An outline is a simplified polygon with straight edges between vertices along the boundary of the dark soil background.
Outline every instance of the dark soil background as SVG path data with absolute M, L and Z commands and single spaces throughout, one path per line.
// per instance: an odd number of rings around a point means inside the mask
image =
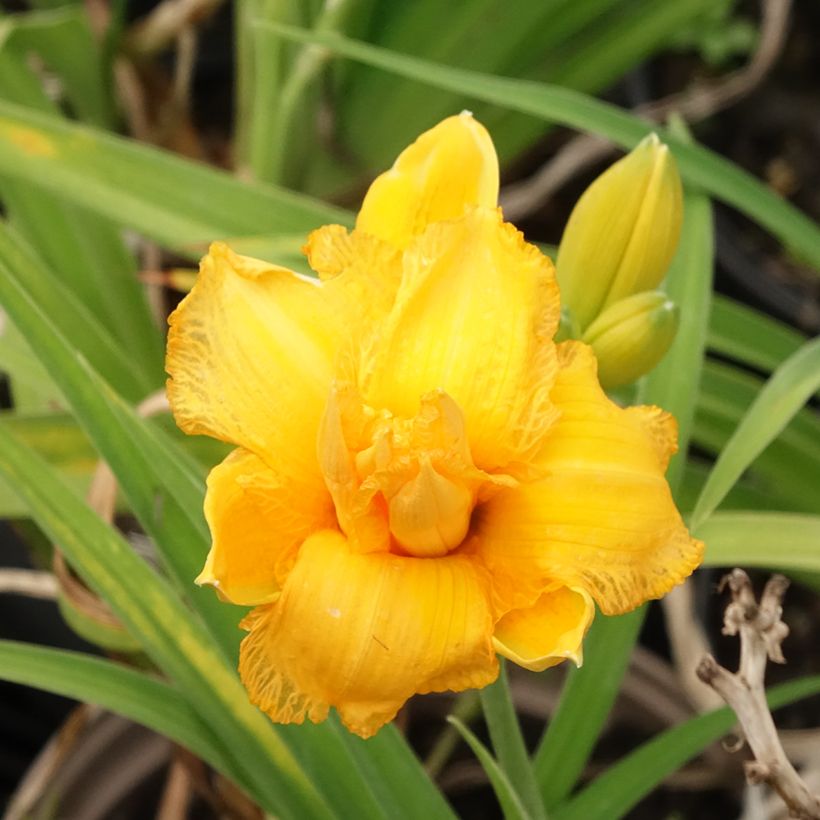
M 696 138 L 763 180 L 813 218 L 820 221 L 820 2 L 800 0 L 794 4 L 788 44 L 773 70 L 749 97 L 695 127 Z M 716 289 L 754 306 L 808 334 L 820 333 L 820 279 L 793 259 L 766 234 L 732 210 L 716 206 L 717 246 Z M 743 781 L 740 763 L 745 752 L 732 756 L 717 749 L 685 770 L 646 799 L 628 816 L 635 819 L 722 820 L 740 815 Z M 16 686 L 0 683 L 0 809 L 4 805 L 32 758 L 73 707 L 72 702 Z M 195 81 L 194 125 L 207 126 L 216 158 L 225 149 L 232 108 L 231 11 L 227 6 L 203 29 Z M 785 620 L 793 630 L 784 647 L 789 665 L 770 670 L 772 681 L 820 673 L 820 597 L 797 584 L 788 593 Z M 680 90 L 694 77 L 711 73 L 692 51 L 664 54 L 632 73 L 605 96 L 630 108 Z M 54 604 L 0 595 L 0 636 L 50 645 L 91 650 L 65 626 Z M 596 751 L 591 775 L 664 727 L 627 688 Z M 461 745 L 439 778 L 460 815 L 479 820 L 501 816 L 480 768 L 466 748 Z M 555 670 L 539 677 L 515 672 L 511 676 L 526 735 L 534 746 L 543 729 L 551 694 L 556 693 L 563 673 Z M 577 197 L 607 162 L 583 172 L 546 206 L 521 224 L 530 239 L 555 242 Z M 453 701 L 445 695 L 416 699 L 402 716 L 409 737 L 422 755 L 429 750 Z M 724 601 L 714 593 L 720 572 L 700 571 L 697 583 L 705 621 L 723 663 L 734 669 L 737 653 L 736 639 L 719 638 Z M 164 775 L 151 778 L 109 817 L 136 818 L 154 816 Z M 777 721 L 784 729 L 820 727 L 820 699 L 812 699 L 780 712 Z M 510 172 L 510 178 L 526 177 L 569 138 L 568 132 L 555 131 Z M 645 650 L 669 658 L 661 609 L 653 604 L 640 639 Z M 10 528 L 0 528 L 0 542 L 4 566 L 25 566 L 31 561 Z M 154 3 L 130 2 L 126 8 L 133 19 L 142 16 Z M 216 815 L 199 801 L 188 816 L 207 818 Z M 741 3 L 740 11 L 756 20 L 757 3 Z

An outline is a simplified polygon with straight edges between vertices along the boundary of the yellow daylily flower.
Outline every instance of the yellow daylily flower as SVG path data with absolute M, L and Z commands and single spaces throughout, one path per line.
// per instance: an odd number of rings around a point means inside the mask
M 582 333 L 602 311 L 626 297 L 656 288 L 663 278 L 677 248 L 682 222 L 682 192 L 680 179 L 673 156 L 655 134 L 651 134 L 626 156 L 611 166 L 590 185 L 573 209 L 559 246 L 556 265 L 564 306 Z
M 181 429 L 230 441 L 238 447 L 209 477 L 205 511 L 214 541 L 198 583 L 212 584 L 227 601 L 256 607 L 244 621 L 239 670 L 251 700 L 278 722 L 321 721 L 333 706 L 347 727 L 364 738 L 373 734 L 415 693 L 483 687 L 498 674 L 497 652 L 530 669 L 542 669 L 568 658 L 580 663 L 583 638 L 598 605 L 606 615 L 626 611 L 678 584 L 701 560 L 702 544 L 688 536 L 663 476 L 677 436 L 673 419 L 657 408 L 618 408 L 601 391 L 591 348 L 577 342 L 553 343 L 561 309 L 552 263 L 502 219 L 497 207 L 498 169 L 494 148 L 484 128 L 466 113 L 445 120 L 414 143 L 369 189 L 354 231 L 328 225 L 310 235 L 305 252 L 320 281 L 314 285 L 282 268 L 235 254 L 218 242 L 203 261 L 198 282 L 171 317 L 167 364 L 169 400 Z

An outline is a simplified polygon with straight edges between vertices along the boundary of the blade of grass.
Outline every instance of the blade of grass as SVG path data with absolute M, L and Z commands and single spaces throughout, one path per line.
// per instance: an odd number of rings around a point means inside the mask
M 83 702 L 94 704 L 142 724 L 184 746 L 220 771 L 241 782 L 232 760 L 214 737 L 211 729 L 173 687 L 145 674 L 115 663 L 79 653 L 8 641 L 0 641 L 0 679 L 44 690 Z
M 498 679 L 492 684 L 480 690 L 480 698 L 492 745 L 497 757 L 498 763 L 518 795 L 529 816 L 536 820 L 545 820 L 546 816 L 531 762 L 524 741 L 510 694 L 505 664 L 502 659 Z
M 751 511 L 714 512 L 696 531 L 697 536 L 706 542 L 705 566 L 753 566 L 789 570 L 820 572 L 820 516 L 783 513 Z
M 253 794 L 267 809 L 293 818 L 310 817 L 328 818 L 334 816 L 282 741 L 264 717 L 250 703 L 235 673 L 226 665 L 203 626 L 163 580 L 131 548 L 129 544 L 71 492 L 41 457 L 0 426 L 0 473 L 11 482 L 41 528 L 62 551 L 87 584 L 108 603 L 130 634 L 141 642 L 147 654 L 171 677 L 229 750 L 253 789 Z
M 820 272 L 820 228 L 808 217 L 737 166 L 703 147 L 689 143 L 664 129 L 653 128 L 638 118 L 616 107 L 569 89 L 532 82 L 516 80 L 446 66 L 421 60 L 344 37 L 336 33 L 314 32 L 278 24 L 264 23 L 260 27 L 279 37 L 294 41 L 320 45 L 346 57 L 398 75 L 424 82 L 434 87 L 447 89 L 570 127 L 600 134 L 629 150 L 653 130 L 657 131 L 673 150 L 684 179 L 716 198 L 735 207 L 775 235 L 788 247 Z
M 779 367 L 752 404 L 719 457 L 700 496 L 691 517 L 691 526 L 696 529 L 708 518 L 744 471 L 765 448 L 783 429 L 805 403 L 820 387 L 820 338 L 806 344 Z
M 501 807 L 505 820 L 530 820 L 530 816 L 506 774 L 483 744 L 463 723 L 453 716 L 448 716 L 448 720 L 457 730 L 476 756 L 481 764 L 489 779 Z
M 697 717 L 665 731 L 626 756 L 587 786 L 574 798 L 561 806 L 554 815 L 555 820 L 614 820 L 625 816 L 639 801 L 678 769 L 712 743 L 731 731 L 736 722 L 736 716 L 727 707 Z M 820 693 L 820 676 L 813 676 L 772 687 L 766 695 L 770 708 L 776 709 L 813 695 Z

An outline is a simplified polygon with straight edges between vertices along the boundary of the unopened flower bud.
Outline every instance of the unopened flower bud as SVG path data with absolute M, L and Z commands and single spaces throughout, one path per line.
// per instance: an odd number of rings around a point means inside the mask
M 657 291 L 638 293 L 620 301 L 603 311 L 584 333 L 583 341 L 592 346 L 598 360 L 598 375 L 602 386 L 608 389 L 632 383 L 655 367 L 665 355 L 673 343 L 678 328 L 678 308 L 664 293 Z
M 576 322 L 584 331 L 604 309 L 629 296 L 656 288 L 663 278 L 676 249 L 682 220 L 682 196 L 680 180 L 674 160 L 667 147 L 652 133 L 630 153 L 597 178 L 581 197 L 571 214 L 559 248 L 556 267 L 563 301 L 569 307 Z

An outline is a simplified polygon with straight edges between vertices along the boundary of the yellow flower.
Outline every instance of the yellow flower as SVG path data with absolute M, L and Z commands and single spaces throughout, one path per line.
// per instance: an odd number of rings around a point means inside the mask
M 213 244 L 195 286 L 172 317 L 168 348 L 169 396 L 178 423 L 187 433 L 202 433 L 231 442 L 238 448 L 209 475 L 205 510 L 214 541 L 199 583 L 211 584 L 229 601 L 256 607 L 241 625 L 250 632 L 241 645 L 240 673 L 252 700 L 278 722 L 322 721 L 334 706 L 349 729 L 365 737 L 379 730 L 412 694 L 486 686 L 498 675 L 496 652 L 538 671 L 569 657 L 580 664 L 582 640 L 598 604 L 604 614 L 624 612 L 671 589 L 699 563 L 703 546 L 687 534 L 663 476 L 676 439 L 674 419 L 655 407 L 620 409 L 608 400 L 597 382 L 594 355 L 579 341 L 554 345 L 560 303 L 552 263 L 502 219 L 496 207 L 499 167 L 487 132 L 466 114 L 446 119 L 408 148 L 369 190 L 353 232 L 331 225 L 312 233 L 305 250 L 321 281 L 317 285 L 274 265 L 234 254 L 223 244 Z
M 652 133 L 628 155 L 613 165 L 594 181 L 581 197 L 572 212 L 560 244 L 557 259 L 557 274 L 565 307 L 582 333 L 604 309 L 629 296 L 656 288 L 663 278 L 677 247 L 682 221 L 682 200 L 681 183 L 674 160 L 667 147 Z

